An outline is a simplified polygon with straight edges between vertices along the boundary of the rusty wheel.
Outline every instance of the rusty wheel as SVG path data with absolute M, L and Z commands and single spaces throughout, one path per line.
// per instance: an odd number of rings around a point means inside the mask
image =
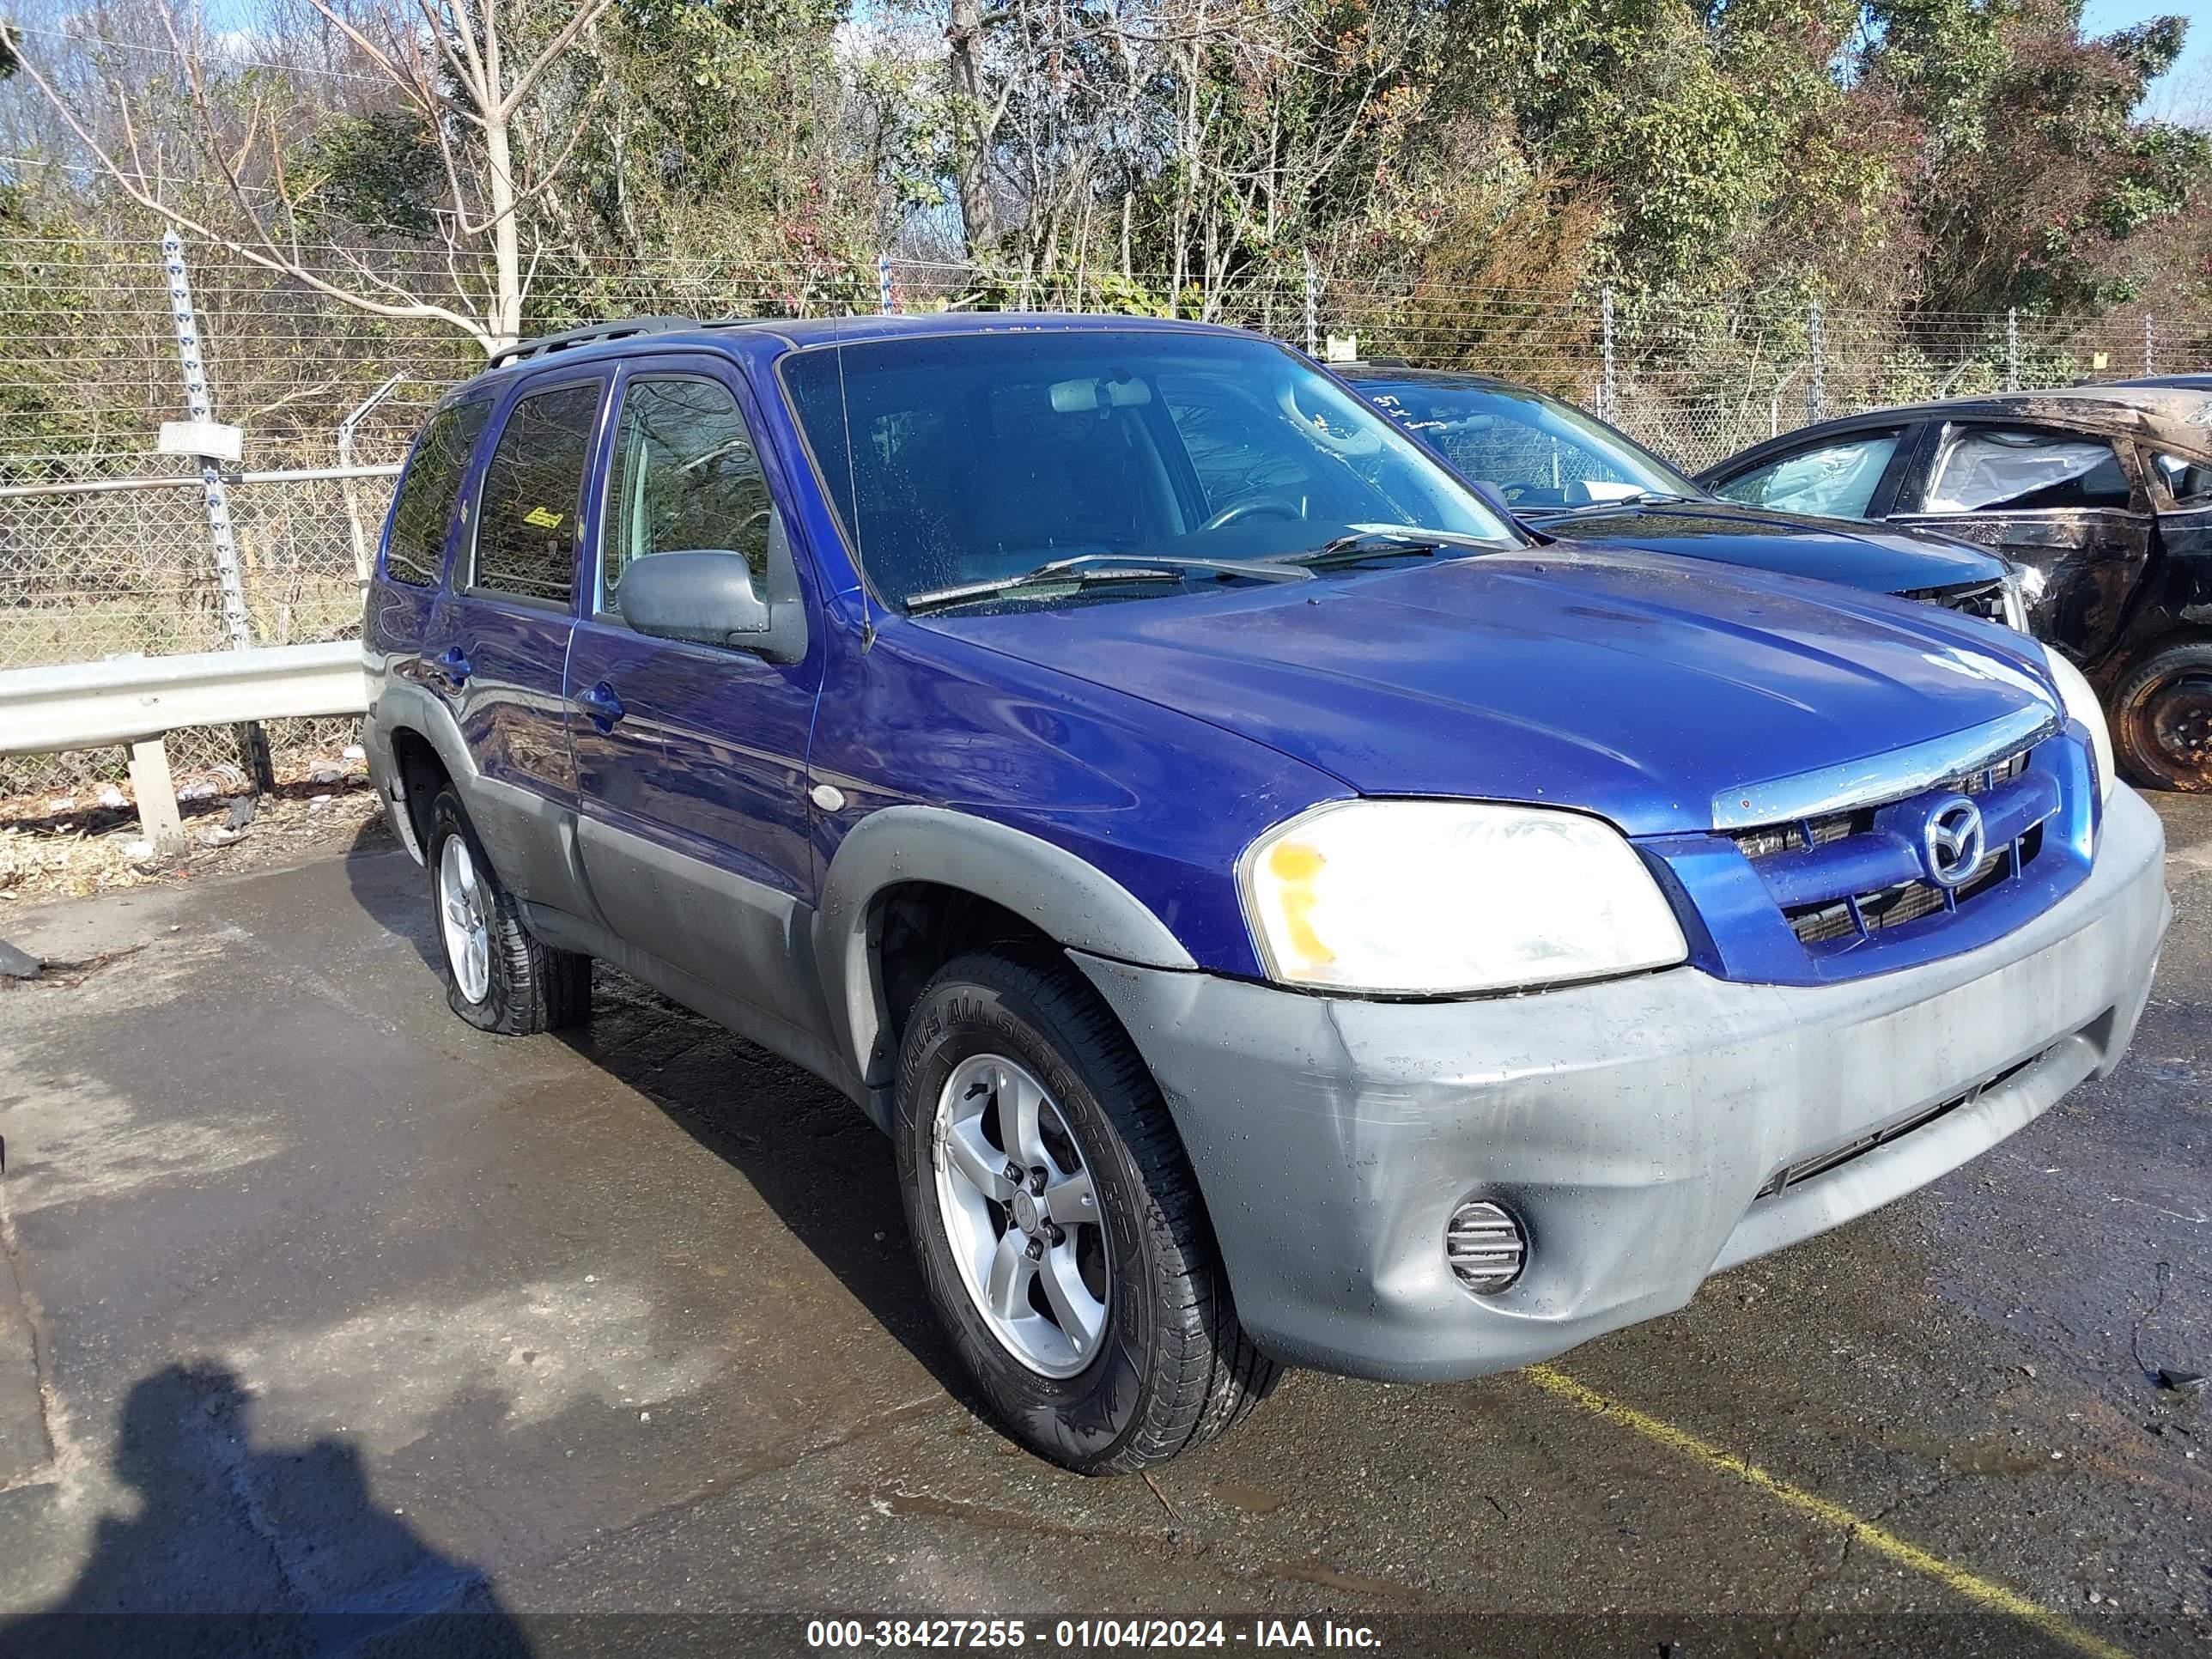
M 2136 781 L 2154 787 L 2191 792 L 2212 792 L 2212 642 L 2199 641 L 2167 647 L 2144 662 L 2123 679 L 2112 701 L 2115 742 L 2124 769 Z

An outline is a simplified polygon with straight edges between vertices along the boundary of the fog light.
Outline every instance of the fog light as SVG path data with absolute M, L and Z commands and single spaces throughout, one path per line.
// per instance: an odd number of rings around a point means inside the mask
M 1526 1240 L 1520 1224 L 1510 1212 L 1490 1200 L 1470 1200 L 1460 1206 L 1452 1214 L 1447 1228 L 1444 1252 L 1455 1276 L 1465 1288 L 1476 1294 L 1491 1295 L 1504 1291 L 1519 1279 L 1526 1260 Z

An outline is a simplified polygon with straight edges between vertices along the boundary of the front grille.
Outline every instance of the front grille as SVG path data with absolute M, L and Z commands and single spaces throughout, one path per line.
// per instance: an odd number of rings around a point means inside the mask
M 2051 1050 L 2047 1049 L 1990 1078 L 1972 1087 L 1896 1123 L 1825 1153 L 1788 1166 L 1774 1174 L 1755 1195 L 1760 1200 L 1832 1170 L 1928 1126 L 1998 1088 L 2037 1063 Z
M 1917 877 L 1872 890 L 1821 893 L 1809 901 L 1784 904 L 1784 915 L 1797 939 L 1808 948 L 1829 951 L 1849 948 L 1875 934 L 1957 908 L 2000 884 L 2021 875 L 2043 848 L 2042 826 L 2039 822 L 2009 841 L 1990 848 L 1967 879 L 1952 890 Z M 1894 801 L 1877 801 L 1820 817 L 1730 832 L 1730 837 L 1756 868 L 1764 861 L 1834 848 L 1875 830 L 1877 817 Z M 2021 777 L 2029 765 L 2029 751 L 2022 750 L 1975 770 L 1942 780 L 1925 793 L 1986 798 Z
M 1917 880 L 1878 892 L 1855 896 L 1839 902 L 1785 908 L 1784 914 L 1798 939 L 1810 945 L 1857 939 L 1862 921 L 1869 934 L 1933 915 L 1947 908 L 1944 890 L 1928 881 Z M 1987 853 L 1967 880 L 1954 890 L 1954 902 L 1961 905 L 2019 872 L 2012 866 L 2012 855 L 2017 849 L 2021 868 L 2032 862 L 2040 848 L 2040 825 L 2014 844 Z

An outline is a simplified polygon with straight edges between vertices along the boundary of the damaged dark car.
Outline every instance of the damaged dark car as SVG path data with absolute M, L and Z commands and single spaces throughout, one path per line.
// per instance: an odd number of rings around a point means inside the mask
M 1699 474 L 1700 485 L 1747 505 L 1927 528 L 1982 544 L 2021 568 L 2031 630 L 2076 661 L 2106 703 L 2120 763 L 2137 781 L 2175 789 L 2212 792 L 2212 392 L 2182 385 L 2096 386 L 1982 396 L 1877 410 L 1806 428 L 1750 448 Z

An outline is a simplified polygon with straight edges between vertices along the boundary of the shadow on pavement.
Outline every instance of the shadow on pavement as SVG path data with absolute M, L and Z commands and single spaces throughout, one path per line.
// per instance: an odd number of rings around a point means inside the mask
M 594 967 L 593 1017 L 588 1026 L 559 1036 L 578 1055 L 659 1107 L 685 1133 L 739 1173 L 782 1223 L 953 1397 L 980 1415 L 988 1415 L 933 1314 L 909 1247 L 890 1142 L 845 1097 L 818 1079 L 600 963 Z M 356 901 L 381 927 L 410 940 L 432 972 L 422 983 L 427 1006 L 442 1005 L 447 981 L 423 872 L 387 836 L 366 830 L 348 856 L 348 879 Z
M 202 1362 L 173 1364 L 135 1384 L 121 1410 L 112 1469 L 139 1501 L 136 1516 L 100 1519 L 79 1578 L 57 1604 L 0 1626 L 0 1655 L 52 1659 L 112 1659 L 136 1655 L 452 1654 L 523 1659 L 532 1650 L 479 1570 L 438 1553 L 398 1516 L 374 1504 L 358 1450 L 335 1438 L 290 1449 L 257 1448 L 251 1443 L 251 1396 L 226 1367 Z
M 362 909 L 388 932 L 408 939 L 424 964 L 442 976 L 443 961 L 433 922 L 427 875 L 378 817 L 362 824 L 345 857 L 349 889 Z

